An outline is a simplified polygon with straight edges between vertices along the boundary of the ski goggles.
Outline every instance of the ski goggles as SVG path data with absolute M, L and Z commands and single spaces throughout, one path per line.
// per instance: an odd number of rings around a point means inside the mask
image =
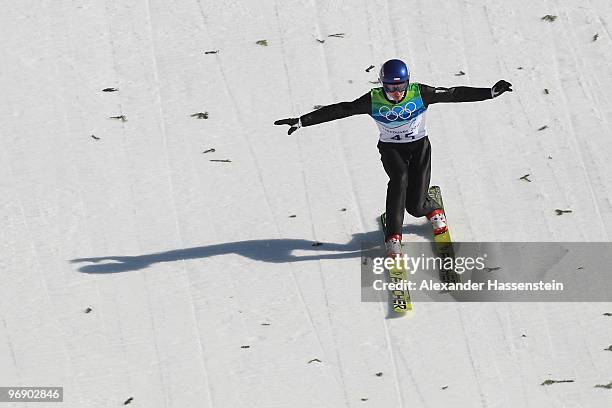
M 393 84 L 383 83 L 383 87 L 385 91 L 389 93 L 396 92 L 405 92 L 408 86 L 408 81 L 404 82 Z

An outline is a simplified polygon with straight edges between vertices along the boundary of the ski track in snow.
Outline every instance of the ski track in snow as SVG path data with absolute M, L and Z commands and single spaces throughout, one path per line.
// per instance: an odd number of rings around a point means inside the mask
M 65 386 L 63 407 L 120 407 L 129 397 L 137 407 L 460 407 L 610 407 L 612 392 L 593 386 L 612 382 L 609 347 L 612 335 L 610 303 L 416 303 L 413 317 L 395 318 L 388 304 L 360 302 L 359 242 L 381 240 L 376 219 L 383 210 L 386 179 L 376 147 L 376 127 L 368 117 L 355 117 L 301 129 L 290 136 L 272 121 L 311 112 L 313 106 L 353 100 L 369 90 L 383 60 L 398 57 L 408 62 L 413 80 L 436 86 L 489 86 L 502 77 L 513 84 L 514 92 L 491 101 L 469 104 L 438 104 L 427 111 L 433 155 L 432 184 L 441 184 L 454 239 L 466 241 L 609 241 L 612 222 L 612 190 L 609 185 L 612 118 L 610 56 L 612 7 L 602 0 L 505 3 L 501 1 L 372 3 L 337 0 L 237 2 L 88 0 L 80 3 L 43 1 L 35 7 L 18 2 L 0 18 L 1 111 L 0 130 L 0 270 L 6 280 L 0 291 L 0 386 Z M 405 239 L 429 242 L 427 224 L 405 215 Z M 6 407 L 55 407 L 53 403 L 8 403 Z M 545 379 L 573 379 L 574 383 L 540 386 Z M 207 111 L 210 118 L 201 121 L 189 115 Z M 559 16 L 553 23 L 540 20 L 546 13 Z M 555 215 L 554 208 L 573 209 L 572 214 Z M 518 179 L 529 172 L 533 183 Z M 128 121 L 108 119 L 123 114 Z M 490 212 L 502 214 L 491 223 Z

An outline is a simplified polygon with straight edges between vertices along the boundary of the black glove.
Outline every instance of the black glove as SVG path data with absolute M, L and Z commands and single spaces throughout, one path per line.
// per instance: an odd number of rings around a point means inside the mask
M 504 80 L 499 80 L 491 89 L 491 94 L 494 99 L 496 97 L 507 91 L 511 92 L 513 91 L 511 88 L 512 84 Z
M 301 127 L 301 123 L 299 118 L 286 118 L 288 119 L 283 119 L 275 121 L 274 124 L 277 125 L 290 125 L 290 127 L 287 133 L 289 135 L 290 135 L 296 130 Z

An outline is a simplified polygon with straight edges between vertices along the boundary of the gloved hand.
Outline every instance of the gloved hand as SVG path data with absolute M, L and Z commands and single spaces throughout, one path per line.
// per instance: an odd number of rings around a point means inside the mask
M 507 91 L 511 92 L 513 91 L 511 88 L 512 84 L 504 80 L 500 80 L 496 84 L 495 83 L 491 89 L 491 94 L 494 99 L 496 97 Z
M 290 135 L 296 130 L 301 127 L 301 123 L 299 118 L 286 118 L 288 119 L 283 119 L 275 121 L 274 124 L 277 125 L 290 125 L 290 127 L 288 130 L 287 134 Z

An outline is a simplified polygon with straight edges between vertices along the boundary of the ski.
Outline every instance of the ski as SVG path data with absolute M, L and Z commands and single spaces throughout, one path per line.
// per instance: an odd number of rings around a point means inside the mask
M 450 234 L 450 227 L 448 227 L 448 218 L 447 221 L 447 231 L 441 234 L 434 235 L 434 246 L 438 256 L 443 259 L 443 265 L 447 263 L 444 260 L 448 258 L 454 259 L 455 256 L 453 247 L 453 243 Z M 446 268 L 442 267 L 439 272 L 440 281 L 446 283 L 461 283 L 461 276 L 455 272 L 452 268 Z M 430 198 L 440 205 L 441 208 L 444 212 L 444 207 L 441 190 L 439 186 L 430 186 L 428 193 Z
M 392 305 L 395 312 L 402 314 L 412 310 L 412 305 L 410 295 L 408 289 L 403 289 L 401 290 L 395 290 L 391 291 L 392 301 Z M 390 283 L 402 283 L 408 281 L 407 273 L 405 267 L 397 265 L 388 269 Z M 380 217 L 380 222 L 383 234 L 383 247 L 387 235 L 386 230 L 386 215 L 384 212 Z M 403 244 L 402 246 L 402 254 L 403 252 Z

